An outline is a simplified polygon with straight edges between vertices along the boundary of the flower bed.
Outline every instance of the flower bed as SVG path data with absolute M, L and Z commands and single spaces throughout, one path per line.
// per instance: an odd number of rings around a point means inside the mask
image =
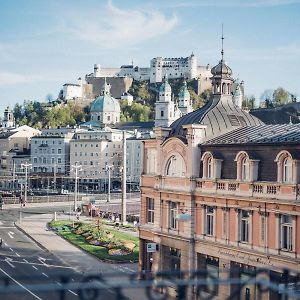
M 74 230 L 71 223 L 69 225 L 67 221 L 53 221 L 48 224 L 51 228 L 55 229 L 58 234 L 79 247 L 103 260 L 117 261 L 129 261 L 133 262 L 138 260 L 138 238 L 126 233 L 115 230 L 107 229 L 105 225 L 95 226 L 93 224 L 81 223 L 75 223 L 76 229 Z M 65 226 L 68 230 L 61 230 L 57 231 L 57 228 Z

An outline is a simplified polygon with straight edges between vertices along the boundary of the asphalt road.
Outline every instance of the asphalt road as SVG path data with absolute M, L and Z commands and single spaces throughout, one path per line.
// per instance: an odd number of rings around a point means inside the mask
M 0 236 L 3 241 L 0 251 L 0 300 L 47 299 L 52 300 L 61 299 L 101 299 L 105 298 L 114 299 L 118 299 L 114 292 L 109 290 L 101 290 L 101 296 L 94 298 L 92 290 L 88 290 L 82 293 L 78 288 L 83 286 L 81 282 L 85 280 L 82 274 L 77 272 L 47 251 L 41 248 L 29 238 L 17 229 L 15 228 L 14 223 L 19 217 L 20 211 L 25 215 L 57 211 L 57 208 L 53 207 L 33 208 L 27 207 L 21 209 L 11 209 L 0 211 Z M 65 281 L 70 282 L 65 291 L 61 289 L 65 286 Z M 6 293 L 5 285 L 9 287 L 9 293 Z M 65 208 L 61 207 L 58 209 L 62 210 Z

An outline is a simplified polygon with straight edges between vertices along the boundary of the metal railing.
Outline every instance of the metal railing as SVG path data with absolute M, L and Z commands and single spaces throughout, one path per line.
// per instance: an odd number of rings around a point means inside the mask
M 21 295 L 25 293 L 24 286 L 33 293 L 42 293 L 53 292 L 57 293 L 58 299 L 67 299 L 67 294 L 70 290 L 77 295 L 79 299 L 85 300 L 102 299 L 101 296 L 108 290 L 113 293 L 116 299 L 129 299 L 125 292 L 131 289 L 136 289 L 145 292 L 141 299 L 168 299 L 176 293 L 177 299 L 218 299 L 218 294 L 220 291 L 220 287 L 224 286 L 231 292 L 226 296 L 222 295 L 219 299 L 247 299 L 241 296 L 241 292 L 250 286 L 255 287 L 255 295 L 248 299 L 266 299 L 266 293 L 271 299 L 270 292 L 277 294 L 279 299 L 300 299 L 300 273 L 291 275 L 287 269 L 281 275 L 280 280 L 272 281 L 269 270 L 260 269 L 253 272 L 249 272 L 243 276 L 231 276 L 225 276 L 220 272 L 209 272 L 202 270 L 198 270 L 187 272 L 159 272 L 155 273 L 147 272 L 143 272 L 128 274 L 115 274 L 110 273 L 100 274 L 89 274 L 85 275 L 79 274 L 72 275 L 62 274 L 49 279 L 54 283 L 49 282 L 45 283 L 40 277 L 29 276 L 23 277 L 19 276 L 13 280 L 8 276 L 1 274 L 0 279 L 0 299 L 5 299 L 5 295 Z M 16 283 L 25 281 L 22 286 Z M 139 296 L 137 293 L 137 300 Z

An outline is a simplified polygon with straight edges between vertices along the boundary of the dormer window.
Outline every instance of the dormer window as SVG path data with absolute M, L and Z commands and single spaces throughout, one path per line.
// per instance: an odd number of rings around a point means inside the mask
M 201 159 L 203 163 L 203 172 L 202 177 L 205 179 L 214 179 L 221 178 L 221 167 L 222 159 L 218 159 L 215 157 L 212 156 L 214 155 L 210 152 L 205 152 L 202 157 Z
M 258 166 L 259 160 L 254 158 L 252 153 L 252 158 L 251 156 L 250 158 L 248 153 L 244 151 L 241 151 L 236 155 L 235 160 L 237 164 L 237 180 L 244 181 L 256 181 L 258 177 Z
M 287 151 L 283 150 L 276 156 L 275 161 L 276 163 L 277 161 L 277 178 L 278 182 L 289 183 L 293 183 L 297 182 L 297 173 L 296 171 L 297 161 L 292 158 L 291 154 Z
M 186 170 L 186 165 L 184 159 L 179 155 L 172 155 L 168 160 L 166 164 L 165 171 L 165 175 L 168 176 L 181 177 L 185 176 Z

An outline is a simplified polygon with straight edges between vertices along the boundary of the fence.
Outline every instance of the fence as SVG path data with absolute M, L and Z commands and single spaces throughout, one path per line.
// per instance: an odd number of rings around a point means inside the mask
M 101 299 L 108 290 L 115 296 L 109 299 L 128 299 L 126 291 L 132 289 L 137 290 L 135 299 L 169 299 L 172 291 L 176 291 L 177 299 L 181 300 L 186 299 L 218 299 L 217 292 L 220 286 L 230 286 L 230 293 L 227 297 L 220 296 L 220 299 L 247 299 L 247 296 L 241 298 L 240 294 L 244 287 L 249 286 L 255 286 L 256 291 L 255 296 L 248 299 L 300 299 L 300 279 L 299 274 L 291 278 L 288 270 L 284 271 L 281 283 L 271 281 L 269 275 L 269 270 L 258 270 L 253 273 L 249 273 L 247 279 L 243 278 L 226 278 L 226 276 L 216 276 L 216 272 L 210 273 L 203 270 L 197 270 L 192 272 L 163 272 L 153 273 L 147 272 L 128 274 L 115 274 L 110 273 L 104 274 L 89 274 L 84 276 L 79 274 L 70 276 L 66 274 L 57 275 L 53 278 L 53 283 L 49 282 L 45 283 L 40 277 L 29 276 L 23 277 L 19 276 L 14 281 L 9 277 L 4 275 L 0 275 L 0 298 L 3 299 L 7 295 L 21 295 L 25 293 L 24 286 L 33 293 L 51 293 L 55 292 L 60 300 L 67 299 L 67 293 L 71 290 L 79 299 L 86 300 Z M 23 287 L 15 282 L 21 282 L 25 280 Z M 278 298 L 273 296 L 277 294 Z

